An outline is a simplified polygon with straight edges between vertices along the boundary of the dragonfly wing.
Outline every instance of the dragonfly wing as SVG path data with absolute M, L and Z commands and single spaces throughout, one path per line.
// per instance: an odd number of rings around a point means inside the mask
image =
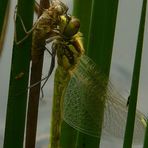
M 103 125 L 103 136 L 109 135 L 112 136 L 122 138 L 124 137 L 125 125 L 126 125 L 127 109 L 126 104 L 124 98 L 114 92 L 110 83 L 108 84 L 107 78 L 97 70 L 96 64 L 87 56 L 82 56 L 70 80 L 67 88 L 65 92 L 64 101 L 64 117 L 65 122 L 77 130 L 86 134 L 94 136 L 99 137 L 101 132 L 101 128 Z M 141 135 L 137 133 L 144 133 L 144 128 L 141 121 L 141 117 L 142 113 L 138 112 L 136 117 L 136 137 L 134 138 L 138 139 L 138 135 L 141 137 Z M 104 121 L 103 119 L 104 116 Z
M 105 137 L 108 135 L 109 136 L 113 136 L 117 138 L 123 139 L 124 137 L 126 122 L 128 110 L 128 108 L 126 105 L 126 100 L 112 88 L 114 87 L 112 85 L 111 90 L 109 86 L 107 93 L 108 94 L 107 96 L 104 115 L 103 129 L 102 136 Z M 145 119 L 146 119 L 144 115 L 139 111 L 137 109 L 136 114 L 135 123 L 134 134 L 134 138 L 133 136 L 134 142 L 135 144 L 143 142 L 144 138 L 145 126 L 143 122 L 141 122 Z M 109 84 L 110 86 L 110 81 Z
M 84 133 L 94 136 L 98 137 L 100 133 L 98 132 L 100 131 L 103 119 L 103 113 L 105 97 L 103 97 L 105 88 L 104 85 L 102 87 L 102 78 L 97 76 L 99 75 L 93 71 L 96 69 L 95 65 L 89 62 L 91 61 L 85 56 L 84 55 L 81 59 L 74 72 L 66 90 L 64 98 L 64 120 L 71 126 Z M 98 93 L 96 93 L 96 90 L 98 90 Z M 99 93 L 100 95 L 97 94 Z

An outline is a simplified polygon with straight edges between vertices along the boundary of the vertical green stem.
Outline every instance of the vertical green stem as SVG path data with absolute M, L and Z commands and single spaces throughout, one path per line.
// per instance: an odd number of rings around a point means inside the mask
M 30 58 L 31 40 L 31 36 L 25 40 L 25 41 L 18 45 L 14 42 L 12 60 L 11 70 L 11 74 L 9 88 L 9 92 L 7 108 L 6 123 L 5 131 L 4 144 L 3 148 L 23 148 L 24 132 L 25 122 L 26 108 L 27 96 L 27 92 L 29 72 Z M 32 27 L 33 17 L 33 9 L 34 1 L 28 0 L 19 0 L 18 3 L 17 12 L 21 17 L 27 30 L 28 30 Z M 16 29 L 17 39 L 19 40 L 23 38 L 26 34 L 25 34 L 19 19 L 17 16 L 16 23 Z
M 148 125 L 146 130 L 145 135 L 145 136 L 143 148 L 147 148 L 148 147 Z M 148 124 L 148 119 L 146 123 L 147 123 L 147 126 Z
M 131 148 L 132 146 L 133 135 L 134 129 L 135 116 L 136 110 L 137 101 L 138 89 L 140 73 L 141 62 L 142 54 L 143 43 L 144 31 L 145 24 L 146 8 L 147 0 L 143 0 L 143 3 L 141 17 L 139 28 L 139 31 L 137 44 L 135 60 L 133 74 L 131 90 L 130 95 L 129 105 L 127 121 L 125 134 L 123 148 Z
M 118 5 L 118 0 L 109 0 L 111 1 L 105 0 L 93 0 L 93 7 L 92 12 L 91 23 L 89 32 L 88 43 L 88 54 L 96 63 L 98 67 L 98 69 L 105 73 L 108 77 L 109 73 L 111 60 L 112 52 L 114 37 L 115 28 L 116 22 L 117 11 Z
M 118 0 L 109 0 L 111 1 L 105 0 L 93 0 L 92 10 L 90 27 L 89 31 L 88 42 L 88 56 L 92 58 L 95 62 L 97 64 L 99 72 L 101 68 L 101 70 L 104 74 L 108 76 L 109 74 L 111 60 L 112 52 L 114 37 L 115 28 L 117 12 L 118 4 Z M 93 148 L 98 148 L 100 144 L 100 138 L 95 138 L 87 135 L 81 134 L 81 136 L 79 136 L 80 142 L 81 143 L 79 147 L 81 147 L 84 145 L 91 147 L 91 144 Z M 103 105 L 100 109 L 102 112 L 102 116 L 99 121 L 103 121 L 104 107 Z M 98 132 L 101 133 L 101 131 Z
M 92 8 L 92 4 L 93 0 L 74 0 L 73 3 L 74 3 L 73 14 L 75 16 L 80 19 L 81 24 L 80 26 L 80 30 L 83 34 L 83 41 L 85 49 L 87 50 L 88 46 L 88 39 L 89 33 L 90 23 Z

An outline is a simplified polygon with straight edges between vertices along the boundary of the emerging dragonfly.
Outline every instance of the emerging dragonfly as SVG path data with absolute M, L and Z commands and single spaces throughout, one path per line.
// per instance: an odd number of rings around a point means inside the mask
M 127 112 L 127 108 L 125 99 L 115 91 L 105 75 L 98 71 L 95 63 L 88 57 L 84 54 L 84 50 L 81 39 L 82 34 L 78 31 L 80 25 L 78 19 L 72 16 L 63 15 L 59 24 L 59 36 L 53 44 L 52 49 L 57 55 L 58 65 L 55 73 L 53 106 L 52 117 L 51 140 L 50 148 L 59 148 L 60 146 L 61 124 L 63 120 L 69 125 L 82 133 L 90 135 L 96 137 L 100 137 L 100 129 L 103 125 L 103 130 L 102 132 L 104 136 L 109 135 L 119 138 L 123 138 L 126 122 Z M 145 128 L 145 122 L 146 118 L 141 112 L 137 111 L 136 118 L 134 140 L 135 143 L 139 143 L 143 139 Z M 104 113 L 104 120 L 103 117 L 103 111 Z
M 63 118 L 63 103 L 64 99 L 63 95 L 71 76 L 73 72 L 76 67 L 77 63 L 79 60 L 84 51 L 83 47 L 80 40 L 80 33 L 77 33 L 79 29 L 80 24 L 78 19 L 67 15 L 63 15 L 62 17 L 61 15 L 61 21 L 59 24 L 59 32 L 60 30 L 59 36 L 53 44 L 52 49 L 52 50 L 56 51 L 57 55 L 58 65 L 56 69 L 54 84 L 55 82 L 54 89 L 53 108 L 52 115 L 51 142 L 50 147 L 53 148 L 59 148 L 60 146 L 61 125 Z
M 30 32 L 34 30 L 33 44 L 33 48 L 32 55 L 40 55 L 42 52 L 40 47 L 44 47 L 47 42 L 54 41 L 52 45 L 52 64 L 48 76 L 47 75 L 46 80 L 48 79 L 54 67 L 55 59 L 56 54 L 57 56 L 57 61 L 58 65 L 55 74 L 54 96 L 53 101 L 52 118 L 51 139 L 50 148 L 59 148 L 60 146 L 61 124 L 63 120 L 72 127 L 79 131 L 92 136 L 99 137 L 100 133 L 100 128 L 103 122 L 103 135 L 109 135 L 117 137 L 123 138 L 124 134 L 124 127 L 126 123 L 127 111 L 126 100 L 112 89 L 112 85 L 107 81 L 107 77 L 97 70 L 96 65 L 91 59 L 84 54 L 84 50 L 83 45 L 81 39 L 82 34 L 78 32 L 80 24 L 78 19 L 72 16 L 67 15 L 67 7 L 62 3 L 58 0 L 53 0 L 52 2 L 53 10 L 50 6 L 48 13 L 42 16 L 35 24 L 33 28 Z M 145 118 L 143 114 L 137 111 L 136 117 L 135 134 L 134 136 L 135 142 L 139 142 L 145 129 L 143 122 Z M 49 19 L 45 19 L 44 24 L 41 20 L 46 17 L 47 15 Z M 42 34 L 40 40 L 38 34 Z M 44 31 L 43 29 L 45 25 L 47 27 Z M 38 42 L 42 39 L 42 43 Z M 103 118 L 103 111 L 104 113 L 104 121 Z M 38 81 L 35 85 L 39 83 Z

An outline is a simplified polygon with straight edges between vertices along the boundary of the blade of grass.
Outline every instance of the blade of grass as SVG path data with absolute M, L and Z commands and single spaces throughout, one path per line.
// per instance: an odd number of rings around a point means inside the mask
M 99 0 L 94 0 L 93 3 L 90 28 L 89 30 L 88 43 L 88 56 L 92 58 L 94 60 L 98 67 L 98 70 L 102 72 L 107 76 L 109 75 L 111 60 L 112 52 L 114 37 L 115 28 L 117 12 L 118 4 L 118 0 L 110 0 L 112 1 L 105 0 L 103 1 Z M 88 136 L 83 134 L 79 135 L 79 137 L 81 144 L 79 147 L 82 147 L 85 143 L 86 147 L 89 142 L 90 144 L 90 140 L 91 138 L 91 143 L 94 145 L 93 148 L 98 148 L 100 144 L 101 132 L 101 131 L 98 131 L 99 134 L 100 132 L 100 138 L 96 138 Z M 100 118 L 100 123 L 101 122 L 103 121 L 104 111 L 104 106 L 102 105 L 100 109 L 99 116 L 100 117 L 102 116 L 102 118 Z M 101 126 L 100 129 L 101 130 Z
M 89 32 L 88 54 L 96 63 L 98 67 L 98 69 L 105 73 L 108 77 L 109 73 L 111 60 L 113 43 L 114 39 L 115 26 L 116 22 L 117 11 L 118 5 L 118 0 L 114 0 L 108 1 L 109 0 L 100 1 L 94 0 L 92 16 L 91 21 L 91 26 Z
M 148 146 L 148 126 L 147 126 L 145 134 L 145 136 L 143 148 L 147 148 Z M 146 125 L 148 125 L 148 121 L 147 119 Z
M 27 91 L 23 91 L 25 90 L 27 89 L 28 85 L 30 58 L 31 38 L 31 36 L 30 35 L 24 42 L 19 45 L 16 45 L 15 41 L 14 43 L 13 48 L 11 71 L 10 81 L 9 88 L 9 92 L 7 108 L 6 122 L 5 131 L 4 144 L 3 148 L 14 148 L 12 147 L 18 148 L 22 148 L 23 146 L 24 133 L 25 121 L 26 109 L 27 95 Z M 34 1 L 28 0 L 19 0 L 18 3 L 17 12 L 21 17 L 28 31 L 32 26 L 33 18 L 33 9 Z M 19 19 L 17 16 L 16 23 L 16 32 L 18 39 L 19 40 L 23 38 L 26 34 L 25 34 Z M 25 93 L 21 93 L 22 91 Z
M 144 35 L 145 20 L 146 14 L 146 8 L 147 0 L 143 0 L 143 4 L 142 9 L 140 22 L 139 29 L 137 44 L 136 50 L 136 54 L 135 58 L 133 74 L 132 83 L 130 94 L 129 106 L 128 111 L 128 115 L 127 120 L 125 133 L 124 140 L 123 148 L 131 148 L 132 146 L 133 135 L 134 129 L 135 116 L 136 110 L 137 101 L 138 89 L 140 73 L 141 62 L 142 56 L 143 41 Z
M 37 127 L 38 111 L 39 104 L 40 92 L 40 83 L 34 87 L 30 89 L 29 96 L 28 107 L 27 118 L 26 135 L 25 147 L 28 148 L 35 148 L 36 136 Z M 35 84 L 35 83 L 40 81 L 41 79 L 42 74 L 43 62 L 44 53 L 40 55 L 40 56 L 41 57 L 37 56 L 34 61 L 32 61 L 31 73 L 30 84 Z M 47 0 L 40 0 L 40 7 L 43 8 L 48 8 L 49 6 L 49 1 Z M 39 12 L 38 17 L 42 14 L 41 11 L 37 11 Z
M 93 0 L 75 0 L 73 1 L 74 5 L 73 10 L 73 15 L 80 19 L 80 22 L 84 22 L 86 23 L 81 23 L 80 30 L 83 34 L 83 41 L 85 49 L 87 49 L 88 45 L 88 38 L 90 23 L 91 16 L 92 4 Z

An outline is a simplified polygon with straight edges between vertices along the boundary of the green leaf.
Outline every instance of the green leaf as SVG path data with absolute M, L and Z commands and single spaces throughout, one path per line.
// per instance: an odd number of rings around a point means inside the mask
M 5 131 L 4 144 L 3 148 L 22 148 L 23 146 L 24 135 L 25 121 L 26 112 L 27 94 L 28 83 L 29 73 L 30 58 L 31 42 L 31 34 L 26 40 L 18 45 L 14 42 L 13 49 L 12 61 L 11 66 L 11 72 L 9 88 L 9 92 L 7 108 L 6 123 Z M 31 0 L 20 0 L 18 1 L 17 10 L 17 14 L 21 16 L 22 19 L 27 30 L 28 30 L 32 27 L 33 19 L 33 14 L 34 0 L 30 1 Z M 21 40 L 26 34 L 25 35 L 23 28 L 22 30 L 22 25 L 20 21 L 19 17 L 17 17 L 16 22 L 16 32 L 18 40 Z
M 148 146 L 148 126 L 147 127 L 145 135 L 144 143 L 143 148 L 147 148 Z M 148 120 L 147 120 L 146 124 L 148 125 Z
M 83 34 L 83 40 L 84 46 L 87 51 L 88 48 L 88 40 L 89 32 L 91 17 L 92 12 L 91 9 L 92 11 L 92 6 L 93 0 L 74 0 L 74 2 L 73 15 L 80 19 L 81 24 L 80 26 L 80 30 Z
M 134 129 L 135 116 L 136 112 L 137 98 L 138 92 L 139 80 L 140 74 L 141 62 L 142 54 L 143 44 L 144 30 L 145 22 L 146 10 L 146 6 L 147 0 L 143 0 L 143 3 L 141 17 L 139 28 L 138 41 L 137 40 L 136 54 L 135 58 L 133 74 L 131 90 L 130 95 L 129 105 L 127 121 L 125 133 L 123 148 L 131 148 L 132 146 L 133 135 Z

